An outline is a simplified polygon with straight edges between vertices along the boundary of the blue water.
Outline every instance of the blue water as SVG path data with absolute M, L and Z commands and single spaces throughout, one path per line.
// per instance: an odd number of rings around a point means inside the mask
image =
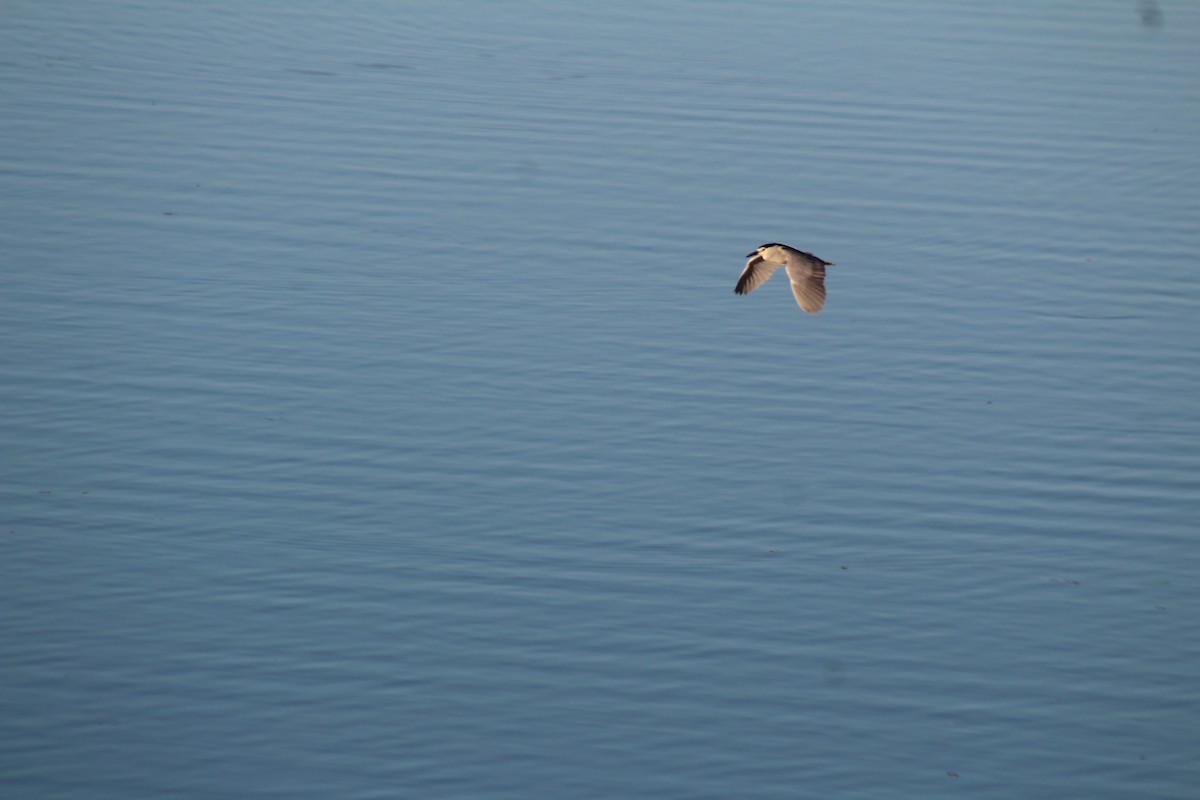
M 1122 2 L 604 3 L 47 3 L 7 2 L 0 40 L 0 779 L 5 798 L 564 798 L 1193 797 L 1200 782 L 1200 280 L 1200 6 Z M 780 274 L 745 298 L 731 292 L 747 252 L 776 240 L 831 259 L 825 311 L 801 313 Z

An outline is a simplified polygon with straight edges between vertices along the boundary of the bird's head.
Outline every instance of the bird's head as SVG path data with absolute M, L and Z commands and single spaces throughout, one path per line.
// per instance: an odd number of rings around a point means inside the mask
M 782 260 L 782 252 L 781 248 L 786 247 L 777 243 L 768 243 L 759 246 L 754 253 L 747 254 L 747 258 L 753 257 L 757 255 L 768 261 Z

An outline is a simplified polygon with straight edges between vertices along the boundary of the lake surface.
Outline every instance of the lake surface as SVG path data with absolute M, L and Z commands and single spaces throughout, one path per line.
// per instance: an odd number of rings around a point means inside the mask
M 1134 798 L 1195 798 L 1200 764 L 1200 5 L 1132 2 L 564 3 L 52 3 L 6 2 L 0 55 L 0 783 L 9 798 Z M 731 292 L 748 251 L 778 240 L 831 259 L 825 311 L 801 313 L 782 273 L 745 298 Z

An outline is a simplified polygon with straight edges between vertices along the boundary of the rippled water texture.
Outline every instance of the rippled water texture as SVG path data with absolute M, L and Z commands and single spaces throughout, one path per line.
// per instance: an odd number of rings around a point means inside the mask
M 1199 783 L 1200 287 L 1200 9 L 1195 4 L 1118 2 L 396 3 L 341 3 L 7 2 L 0 37 L 0 772 L 5 798 L 926 798 L 1192 798 Z M 750 250 L 779 240 L 831 260 L 824 311 L 803 314 L 781 273 L 744 298 L 731 291 Z

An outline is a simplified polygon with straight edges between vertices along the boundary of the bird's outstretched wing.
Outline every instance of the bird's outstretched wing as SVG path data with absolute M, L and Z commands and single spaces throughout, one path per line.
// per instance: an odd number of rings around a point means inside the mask
M 736 294 L 746 294 L 765 282 L 784 263 L 780 262 L 768 262 L 757 253 L 750 256 L 743 271 L 739 277 L 734 290 Z
M 819 313 L 824 304 L 826 293 L 824 282 L 826 273 L 825 264 L 814 258 L 812 261 L 802 260 L 796 260 L 786 266 L 793 294 L 798 304 L 806 313 Z

